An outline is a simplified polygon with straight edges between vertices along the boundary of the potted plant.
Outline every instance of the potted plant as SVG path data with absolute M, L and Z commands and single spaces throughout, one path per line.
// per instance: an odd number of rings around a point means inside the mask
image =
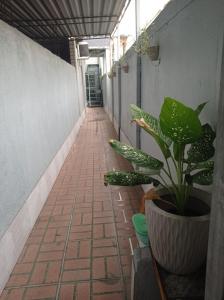
M 195 110 L 174 99 L 166 97 L 162 106 L 159 119 L 156 118 L 134 105 L 131 106 L 132 116 L 133 121 L 151 135 L 160 147 L 164 161 L 158 159 L 140 150 L 111 139 L 110 144 L 114 150 L 133 164 L 136 170 L 132 172 L 113 171 L 105 174 L 105 184 L 130 186 L 135 185 L 152 183 L 157 189 L 157 198 L 154 191 L 152 201 L 146 201 L 146 216 L 151 247 L 155 258 L 163 268 L 171 272 L 179 274 L 185 274 L 193 272 L 202 265 L 205 260 L 207 249 L 209 221 L 209 194 L 194 187 L 194 184 L 203 185 L 208 185 L 212 183 L 214 163 L 211 159 L 215 151 L 213 144 L 216 134 L 208 123 L 201 125 L 199 115 L 206 103 L 202 103 Z M 146 197 L 150 197 L 150 192 Z
M 157 61 L 159 57 L 159 46 L 157 45 L 155 46 L 150 46 L 149 49 L 148 54 L 152 62 L 153 61 Z
M 154 61 L 158 60 L 159 54 L 159 46 L 157 45 L 150 45 L 150 42 L 149 35 L 146 28 L 145 28 L 143 29 L 142 29 L 141 33 L 138 38 L 135 44 L 134 45 L 134 50 L 140 55 L 148 55 L 151 60 Z

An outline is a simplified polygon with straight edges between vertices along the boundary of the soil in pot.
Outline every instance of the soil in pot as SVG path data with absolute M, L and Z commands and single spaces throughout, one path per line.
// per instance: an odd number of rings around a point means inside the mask
M 191 196 L 188 201 L 188 205 L 185 212 L 182 216 L 195 217 L 206 215 L 210 213 L 210 207 L 203 201 L 195 197 L 193 197 Z M 163 195 L 162 198 L 166 201 L 160 200 L 153 200 L 154 203 L 161 209 L 169 213 L 177 215 L 180 215 L 172 203 L 172 197 L 169 195 Z

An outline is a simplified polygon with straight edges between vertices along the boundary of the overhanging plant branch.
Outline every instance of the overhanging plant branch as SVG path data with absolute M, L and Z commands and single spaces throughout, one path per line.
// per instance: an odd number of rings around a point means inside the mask
M 149 35 L 146 28 L 142 29 L 140 34 L 136 42 L 133 46 L 134 49 L 137 54 L 142 55 L 147 55 L 149 53 L 149 49 L 150 45 Z

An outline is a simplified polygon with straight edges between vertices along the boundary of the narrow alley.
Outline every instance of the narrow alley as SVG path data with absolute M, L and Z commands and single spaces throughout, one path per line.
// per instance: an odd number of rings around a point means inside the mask
M 0 0 L 0 263 L 0 300 L 219 300 L 224 300 L 224 121 L 224 0 Z
M 138 207 L 138 200 L 141 196 L 141 190 L 137 188 L 104 187 L 103 178 L 106 171 L 114 168 L 119 169 L 130 168 L 126 161 L 116 155 L 107 142 L 109 138 L 116 137 L 115 131 L 105 112 L 102 108 L 89 108 L 86 113 L 86 117 L 76 140 L 64 164 L 52 190 L 30 235 L 19 259 L 1 296 L 0 300 L 7 299 L 72 299 L 117 300 L 130 299 L 131 253 L 131 247 L 137 245 L 131 222 L 131 217 Z

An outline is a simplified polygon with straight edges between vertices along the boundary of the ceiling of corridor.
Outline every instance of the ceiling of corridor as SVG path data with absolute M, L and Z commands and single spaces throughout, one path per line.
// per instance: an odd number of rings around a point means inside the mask
M 57 40 L 72 37 L 108 36 L 112 33 L 122 14 L 129 2 L 128 0 L 0 0 L 0 18 L 9 24 L 15 27 L 31 38 L 37 40 L 48 40 L 53 39 Z

